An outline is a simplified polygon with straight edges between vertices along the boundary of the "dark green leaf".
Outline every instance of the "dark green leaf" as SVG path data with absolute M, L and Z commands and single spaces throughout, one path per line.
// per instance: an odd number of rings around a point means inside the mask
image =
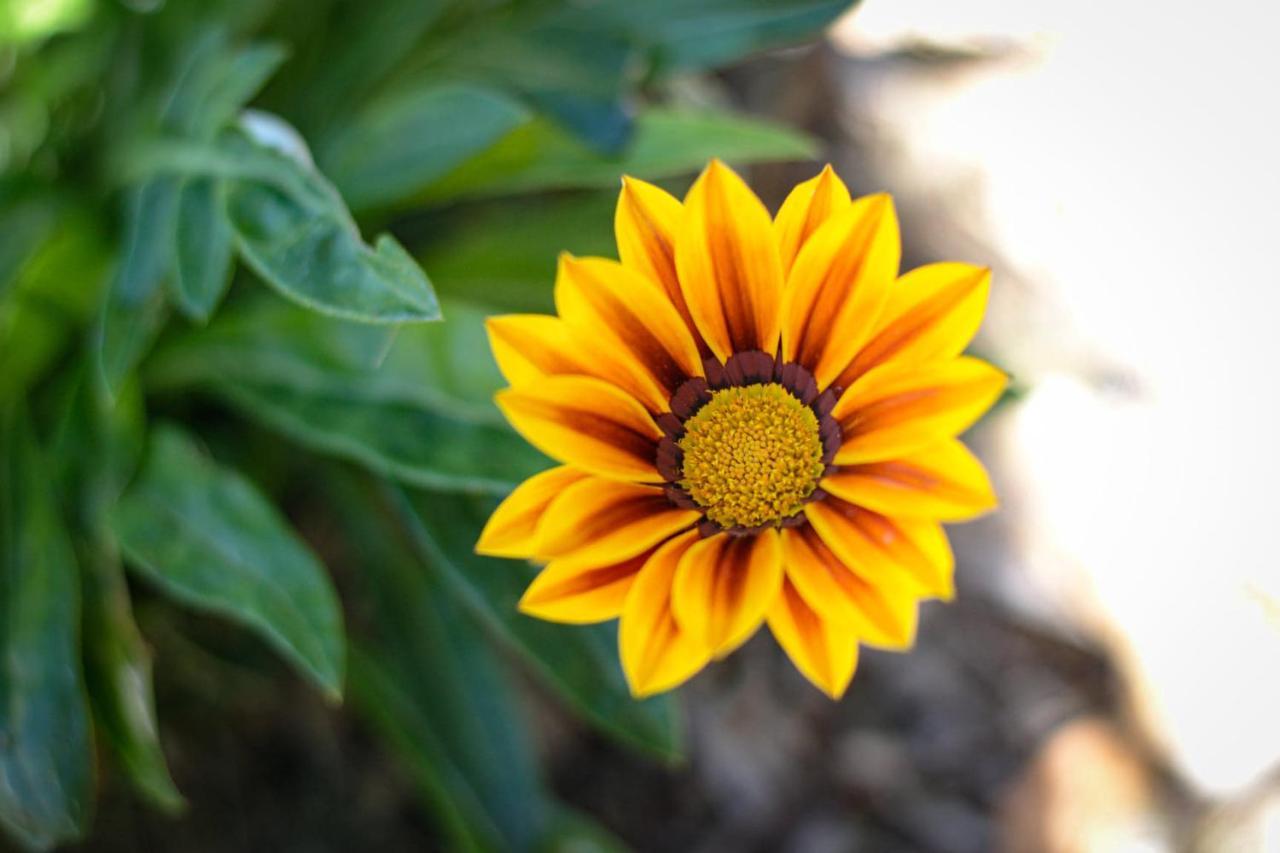
M 537 674 L 586 719 L 602 731 L 622 741 L 670 760 L 679 754 L 679 736 L 674 707 L 666 696 L 637 701 L 631 697 L 618 660 L 614 625 L 561 626 L 519 614 L 516 604 L 537 570 L 532 565 L 478 556 L 473 549 L 484 523 L 495 504 L 491 499 L 457 495 L 409 494 L 386 487 L 425 562 L 440 573 L 441 579 L 491 632 L 530 663 Z
M 284 295 L 312 309 L 348 319 L 382 323 L 438 320 L 441 314 L 429 281 L 413 260 L 389 234 L 378 237 L 372 249 L 365 245 L 337 193 L 320 174 L 298 159 L 249 141 L 244 136 L 228 135 L 224 156 L 267 166 L 261 179 L 242 177 L 229 183 L 227 208 L 241 256 L 258 275 Z M 292 132 L 275 119 L 270 131 L 257 130 L 258 134 Z
M 613 228 L 614 209 L 617 201 L 616 191 L 601 191 L 559 198 L 541 199 L 518 198 L 457 211 L 435 234 L 419 255 L 424 267 L 430 270 L 439 293 L 482 303 L 500 311 L 548 313 L 554 312 L 553 289 L 558 254 L 564 250 L 580 256 L 616 256 Z M 453 310 L 446 310 L 447 326 L 455 320 Z M 522 227 L 512 229 L 507 224 L 519 221 Z
M 450 83 L 415 88 L 375 100 L 341 125 L 341 130 L 321 149 L 321 166 L 333 179 L 347 201 L 355 209 L 377 207 L 412 198 L 422 188 L 486 148 L 529 117 L 526 109 L 499 91 L 471 84 Z
M 635 70 L 636 48 L 632 38 L 606 18 L 593 14 L 593 7 L 558 3 L 554 4 L 528 4 L 503 17 L 491 16 L 454 37 L 445 48 L 448 54 L 437 73 L 459 74 L 518 92 L 595 151 L 616 152 L 630 139 L 632 119 L 625 94 L 628 73 Z
M 393 341 L 371 334 L 378 328 L 307 316 L 292 307 L 257 302 L 221 315 L 210 327 L 177 338 L 159 354 L 149 378 L 154 388 L 174 388 L 193 384 L 206 385 L 255 418 L 312 449 L 350 459 L 380 473 L 430 488 L 504 494 L 522 479 L 550 464 L 547 459 L 532 449 L 504 423 L 490 398 L 504 384 L 489 354 L 481 312 L 460 303 L 449 305 L 449 322 L 402 328 Z
M 525 713 L 513 697 L 497 661 L 474 622 L 406 550 L 395 528 L 373 514 L 370 495 L 338 485 L 334 491 L 344 497 L 342 518 L 360 562 L 357 573 L 377 615 L 374 637 L 358 649 L 352 660 L 352 698 L 390 742 L 395 753 L 407 761 L 456 846 L 485 850 L 530 850 L 541 836 L 547 820 L 547 798 L 539 784 L 523 721 Z
M 699 170 L 714 156 L 736 164 L 760 161 L 810 159 L 816 152 L 815 141 L 797 131 L 760 120 L 726 114 L 652 109 L 638 117 L 632 142 L 618 155 L 604 155 L 590 150 L 569 135 L 545 121 L 533 121 L 519 127 L 486 152 L 466 163 L 423 193 L 430 200 L 510 194 L 553 188 L 617 187 L 621 174 L 652 180 Z
M 506 426 L 472 422 L 399 401 L 352 403 L 348 397 L 321 393 L 310 393 L 282 386 L 251 386 L 218 382 L 213 389 L 251 416 L 314 450 L 354 461 L 371 470 L 419 486 L 441 490 L 504 495 L 523 479 L 549 466 L 549 462 Z
M 164 321 L 165 301 L 162 281 L 171 271 L 173 257 L 172 228 L 178 197 L 178 181 L 170 177 L 158 177 L 149 180 L 129 192 L 125 217 L 125 228 L 117 270 L 107 290 L 98 331 L 98 360 L 101 376 L 108 390 L 114 392 L 133 369 L 149 347 Z
M 41 849 L 79 837 L 87 824 L 92 782 L 92 752 L 79 649 L 79 593 L 74 555 L 56 505 L 53 483 L 24 412 L 12 407 L 0 413 L 0 698 L 0 822 L 22 843 Z
M 175 273 L 170 277 L 172 302 L 189 318 L 202 323 L 209 319 L 230 283 L 232 256 L 232 232 L 224 211 L 225 184 L 219 179 L 201 176 L 184 180 L 179 193 L 175 226 Z
M 182 62 L 166 96 L 161 122 L 164 127 L 179 134 L 208 138 L 220 131 L 259 90 L 283 62 L 286 53 L 281 46 L 269 43 L 254 43 L 239 49 L 228 46 L 228 34 L 222 26 L 203 30 L 186 51 Z
M 202 456 L 189 438 L 173 427 L 163 427 L 153 432 L 151 451 L 140 475 L 110 514 L 110 526 L 132 566 L 168 594 L 195 607 L 223 615 L 258 632 L 331 697 L 340 696 L 344 654 L 343 630 L 337 597 L 323 568 L 273 507 L 249 481 Z
M 224 127 L 257 93 L 285 60 L 287 53 L 280 45 L 268 43 L 256 43 L 237 50 L 226 57 L 201 100 L 201 105 L 194 122 L 194 133 L 203 136 L 212 136 Z
M 856 4 L 856 0 L 658 0 L 642 3 L 615 0 L 603 4 L 596 10 L 626 28 L 636 40 L 647 47 L 664 71 L 704 68 L 727 63 L 757 51 L 814 37 L 841 14 Z

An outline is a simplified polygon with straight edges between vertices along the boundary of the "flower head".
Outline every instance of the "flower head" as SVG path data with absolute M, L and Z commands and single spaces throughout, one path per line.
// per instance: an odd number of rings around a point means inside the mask
M 655 186 L 624 178 L 615 223 L 620 261 L 562 256 L 555 286 L 557 316 L 515 315 L 490 318 L 488 329 L 495 356 L 510 385 L 496 400 L 516 430 L 562 464 L 524 482 L 493 514 L 476 548 L 483 553 L 546 562 L 519 605 L 527 614 L 559 622 L 591 623 L 620 617 L 620 655 L 632 691 L 641 696 L 672 688 L 743 643 L 765 622 L 802 673 L 833 698 L 843 694 L 855 669 L 859 643 L 902 650 L 913 644 L 918 600 L 951 597 L 953 558 L 940 522 L 969 519 L 996 506 L 984 469 L 955 437 L 992 405 L 1005 386 L 1005 375 L 980 360 L 960 355 L 979 327 L 989 286 L 989 271 L 960 263 L 932 264 L 898 277 L 900 242 L 892 201 L 882 194 L 854 200 L 830 167 L 793 190 L 774 219 L 735 172 L 713 160 L 681 202 Z

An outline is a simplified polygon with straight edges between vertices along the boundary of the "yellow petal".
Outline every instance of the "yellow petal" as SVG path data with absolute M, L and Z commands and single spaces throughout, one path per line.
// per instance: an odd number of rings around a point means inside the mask
M 871 370 L 855 382 L 838 401 L 832 413 L 843 431 L 843 444 L 834 459 L 838 465 L 847 465 L 898 458 L 954 437 L 970 426 L 996 402 L 1008 382 L 1005 374 L 983 361 L 967 356 L 946 361 L 920 365 L 889 363 Z
M 782 580 L 781 550 L 777 531 L 769 530 L 754 536 L 733 536 L 719 534 L 696 543 L 681 557 L 673 588 L 673 609 L 680 626 L 696 638 L 718 658 L 726 655 L 747 640 L 763 621 L 767 610 L 778 593 Z
M 830 218 L 848 209 L 852 202 L 847 188 L 831 167 L 827 164 L 819 175 L 796 186 L 783 203 L 774 221 L 774 233 L 779 246 L 780 258 L 784 275 L 790 271 L 796 257 L 809 237 Z
M 735 352 L 752 350 L 775 351 L 779 332 L 779 308 L 783 281 L 777 247 L 767 209 L 741 179 L 719 160 L 713 160 L 694 184 L 685 201 L 681 229 L 677 238 L 677 270 L 687 306 L 706 344 L 722 362 Z
M 676 236 L 681 225 L 683 210 L 681 203 L 661 188 L 637 179 L 624 176 L 615 214 L 615 234 L 620 260 L 626 266 L 642 274 L 648 281 L 658 284 L 684 321 L 690 333 L 696 336 L 696 328 L 685 301 L 677 273 L 675 255 Z
M 917 619 L 917 598 L 914 587 L 901 584 L 873 585 L 854 572 L 835 555 L 811 525 L 782 530 L 783 560 L 787 577 L 809 606 L 825 619 L 851 626 L 861 642 L 889 649 L 908 649 L 914 642 Z
M 585 373 L 586 360 L 578 352 L 568 326 L 557 316 L 527 314 L 488 317 L 485 323 L 494 357 L 502 374 L 512 386 L 525 385 L 539 380 L 549 375 Z
M 836 382 L 846 388 L 868 370 L 880 364 L 892 361 L 918 364 L 958 356 L 971 341 L 982 321 L 990 288 L 990 270 L 962 263 L 937 263 L 918 268 L 904 275 L 892 286 L 890 296 L 880 317 L 874 335 Z
M 825 544 L 841 561 L 870 584 L 886 588 L 895 594 L 902 591 L 904 582 L 913 584 L 920 594 L 949 600 L 954 594 L 953 579 L 954 557 L 942 527 L 933 521 L 890 518 L 830 496 L 806 505 L 805 515 Z
M 570 560 L 554 560 L 542 570 L 527 589 L 519 603 L 519 610 L 528 615 L 550 621 L 577 624 L 587 624 L 605 621 L 619 616 L 629 592 L 640 570 L 653 552 L 647 551 L 625 560 L 586 563 Z
M 692 335 L 672 304 L 638 273 L 614 261 L 597 258 L 575 258 L 565 253 L 561 258 L 555 289 L 555 301 L 559 315 L 579 336 L 579 340 L 591 340 L 597 357 L 603 355 L 621 368 L 619 376 L 602 376 L 632 393 L 653 412 L 665 412 L 676 389 L 690 377 L 703 375 L 702 361 Z
M 899 459 L 867 463 L 843 468 L 823 479 L 820 485 L 824 490 L 849 502 L 892 516 L 935 519 L 941 521 L 959 521 L 973 518 L 995 508 L 997 500 L 983 466 L 965 446 L 955 439 L 949 439 Z
M 587 477 L 585 472 L 566 466 L 559 466 L 540 473 L 523 482 L 496 508 L 486 524 L 476 545 L 477 553 L 497 557 L 530 558 L 535 554 L 535 538 L 537 526 L 548 506 L 563 490 Z
M 565 489 L 548 507 L 539 526 L 535 555 L 545 558 L 555 558 L 574 565 L 603 565 L 624 561 L 656 546 L 671 536 L 691 526 L 701 517 L 698 511 L 675 508 L 658 488 L 595 478 L 588 478 Z
M 698 537 L 697 531 L 689 531 L 666 542 L 650 557 L 630 589 L 622 613 L 619 629 L 620 659 L 633 696 L 641 697 L 663 692 L 681 684 L 703 668 L 710 659 L 710 651 L 678 625 L 671 608 L 672 584 L 681 558 Z
M 797 257 L 789 275 L 783 300 L 782 353 L 786 361 L 797 361 L 811 370 L 821 389 L 828 386 L 839 377 L 872 332 L 897 276 L 900 252 L 898 224 L 891 199 L 885 194 L 858 199 L 845 211 L 829 219 L 809 239 Z
M 600 379 L 581 376 L 551 376 L 533 384 L 505 390 L 496 394 L 495 401 L 516 430 L 532 444 L 555 459 L 601 476 L 641 482 L 661 482 L 654 463 L 658 439 L 663 435 L 645 408 L 627 393 Z
M 825 619 L 811 608 L 790 582 L 785 582 L 768 613 L 768 623 L 774 636 L 800 672 L 812 683 L 833 699 L 839 699 L 845 692 L 856 668 L 858 656 L 858 640 L 849 625 Z

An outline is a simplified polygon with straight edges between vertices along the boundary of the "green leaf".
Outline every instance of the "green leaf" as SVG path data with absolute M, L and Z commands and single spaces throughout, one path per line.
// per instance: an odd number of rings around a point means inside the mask
M 372 248 L 365 245 L 336 191 L 320 174 L 299 159 L 250 141 L 247 137 L 232 133 L 224 138 L 219 152 L 225 159 L 248 161 L 263 177 L 241 177 L 229 183 L 227 209 L 241 257 L 261 278 L 288 298 L 315 310 L 352 320 L 380 323 L 439 320 L 441 314 L 429 281 L 406 251 L 389 235 L 380 235 Z M 293 132 L 282 121 L 258 118 L 256 134 L 260 140 Z
M 178 182 L 172 177 L 156 177 L 129 191 L 125 219 L 125 228 L 117 270 L 107 290 L 99 324 L 97 358 L 101 377 L 109 391 L 114 392 L 134 368 L 150 346 L 164 321 L 165 298 L 161 284 L 172 268 L 173 246 L 170 236 L 178 199 Z
M 554 313 L 553 288 L 558 254 L 564 250 L 580 256 L 616 256 L 613 225 L 617 191 L 599 191 L 552 198 L 519 198 L 469 206 L 451 214 L 434 233 L 418 255 L 424 267 L 431 270 L 438 293 L 480 303 L 503 312 Z M 453 310 L 446 310 L 447 325 L 455 321 Z M 509 228 L 509 222 L 521 222 L 521 228 Z
M 85 676 L 97 724 L 138 791 L 159 808 L 172 814 L 181 810 L 186 803 L 172 781 L 161 746 L 152 685 L 152 655 L 133 618 L 131 602 L 114 542 L 108 537 L 100 537 L 82 550 L 84 595 Z
M 92 784 L 92 752 L 79 649 L 79 592 L 74 555 L 58 511 L 51 478 L 24 412 L 12 407 L 0 413 L 0 698 L 0 822 L 23 844 L 42 850 L 79 837 L 87 826 Z
M 287 57 L 287 52 L 281 45 L 261 42 L 245 46 L 226 57 L 200 101 L 201 105 L 194 118 L 194 133 L 203 136 L 212 136 L 224 127 L 250 101 L 272 76 Z
M 124 490 L 141 457 L 144 431 L 142 398 L 135 382 L 123 387 L 113 403 L 105 400 L 82 370 L 69 383 L 52 447 L 57 466 L 55 474 L 65 504 L 78 508 L 73 524 L 84 592 L 83 609 L 85 679 L 98 727 L 137 789 L 158 807 L 173 813 L 185 804 L 171 780 L 159 740 L 151 677 L 152 656 L 135 623 L 115 541 L 106 529 L 106 512 Z
M 287 52 L 279 45 L 264 42 L 254 43 L 241 48 L 234 48 L 227 44 L 228 34 L 223 25 L 201 30 L 199 36 L 186 48 L 182 63 L 167 93 L 161 119 L 163 126 L 181 135 L 210 138 L 223 128 L 262 87 L 286 58 Z
M 411 198 L 422 188 L 485 149 L 530 117 L 526 109 L 500 91 L 466 83 L 445 83 L 400 91 L 370 102 L 341 126 L 339 131 L 320 150 L 320 163 L 355 210 L 387 205 Z
M 190 319 L 203 323 L 207 321 L 225 293 L 230 281 L 232 258 L 232 232 L 224 211 L 225 184 L 219 179 L 201 176 L 183 180 L 178 197 L 175 227 L 175 274 L 170 278 L 172 302 Z
M 370 470 L 416 485 L 439 490 L 504 495 L 522 480 L 549 466 L 550 462 L 507 427 L 459 419 L 396 400 L 355 403 L 345 396 L 302 391 L 284 386 L 252 386 L 216 382 L 214 391 L 258 420 L 310 449 L 354 461 Z
M 652 109 L 637 118 L 635 132 L 630 144 L 615 156 L 596 153 L 546 121 L 532 121 L 516 129 L 489 150 L 459 167 L 423 192 L 425 200 L 438 201 L 457 198 L 521 193 L 545 189 L 616 187 L 622 174 L 653 180 L 699 170 L 714 156 L 733 163 L 811 159 L 818 150 L 812 138 L 781 125 L 730 114 Z
M 439 67 L 430 68 L 432 74 L 457 74 L 517 92 L 592 149 L 604 152 L 616 152 L 629 140 L 632 130 L 632 113 L 625 100 L 630 74 L 636 70 L 637 53 L 633 39 L 610 21 L 594 14 L 594 7 L 563 3 L 518 5 L 504 16 L 488 15 L 446 41 Z
M 109 258 L 96 224 L 85 212 L 68 205 L 52 206 L 58 220 L 51 233 L 39 235 L 31 246 L 10 280 L 7 291 L 0 291 L 0 401 L 18 396 L 39 379 L 55 361 L 100 301 Z M 22 227 L 13 235 L 6 234 L 0 241 L 7 242 L 9 237 L 24 238 Z M 0 256 L 8 250 L 0 245 Z
M 478 627 L 405 548 L 395 528 L 373 514 L 371 495 L 338 482 L 333 488 L 345 510 L 340 514 L 360 563 L 357 575 L 378 616 L 371 639 L 357 647 L 352 660 L 352 696 L 358 710 L 371 720 L 413 772 L 456 847 L 484 850 L 529 850 L 542 835 L 547 821 L 547 798 L 539 783 L 524 723 L 526 713 L 512 695 L 504 674 Z
M 597 11 L 624 26 L 638 42 L 646 46 L 663 71 L 690 70 L 724 64 L 761 50 L 813 38 L 841 14 L 856 4 L 856 0 L 656 0 L 642 4 L 613 0 L 602 4 Z
M 478 556 L 473 547 L 496 502 L 487 498 L 424 493 L 411 495 L 387 485 L 387 492 L 423 559 L 493 635 L 531 664 L 535 672 L 582 716 L 605 734 L 668 760 L 679 757 L 679 738 L 675 709 L 667 696 L 637 701 L 631 697 L 618 660 L 614 625 L 562 626 L 534 619 L 518 612 L 516 603 L 538 570 L 529 564 Z
M 393 341 L 372 335 L 380 329 L 307 315 L 294 308 L 258 302 L 223 313 L 211 326 L 174 339 L 156 358 L 148 378 L 153 389 L 173 389 L 195 384 L 208 387 L 251 416 L 309 448 L 355 461 L 374 471 L 430 488 L 504 494 L 520 481 L 551 463 L 508 428 L 490 399 L 504 384 L 488 351 L 482 312 L 460 303 L 449 304 L 449 322 L 401 328 Z
M 171 596 L 194 607 L 218 613 L 259 633 L 329 696 L 340 697 L 345 643 L 337 597 L 322 567 L 271 504 L 249 481 L 203 457 L 188 437 L 172 426 L 153 431 L 151 451 L 140 475 L 111 512 L 108 523 L 133 568 Z

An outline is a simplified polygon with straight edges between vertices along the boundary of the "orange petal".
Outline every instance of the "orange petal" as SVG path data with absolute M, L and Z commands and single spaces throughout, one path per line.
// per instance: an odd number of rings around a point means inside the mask
M 962 263 L 937 263 L 921 267 L 905 274 L 894 284 L 874 334 L 836 382 L 846 388 L 872 367 L 892 361 L 918 364 L 958 356 L 971 341 L 982 321 L 990 288 L 990 270 Z
M 774 234 L 779 246 L 780 258 L 784 275 L 790 271 L 796 257 L 809 237 L 830 218 L 848 209 L 852 202 L 847 188 L 828 164 L 818 176 L 797 185 L 783 203 L 774 221 Z
M 719 160 L 713 160 L 691 188 L 684 204 L 684 215 L 677 241 L 677 267 L 685 301 L 701 335 L 713 353 L 723 361 L 736 352 L 759 349 L 772 354 L 777 348 L 782 281 L 781 265 L 768 211 L 741 179 Z
M 537 526 L 548 506 L 563 490 L 587 477 L 586 473 L 567 466 L 559 466 L 540 473 L 523 482 L 496 508 L 486 524 L 476 545 L 477 553 L 498 557 L 529 558 L 533 556 Z
M 624 176 L 615 214 L 615 234 L 620 260 L 626 266 L 637 271 L 650 281 L 659 285 L 685 322 L 691 334 L 696 337 L 696 327 L 686 304 L 677 273 L 674 247 L 684 212 L 681 203 L 663 189 L 638 179 Z
M 586 360 L 578 352 L 568 326 L 557 316 L 527 314 L 494 316 L 486 319 L 485 324 L 493 354 L 502 374 L 512 386 L 526 385 L 550 375 L 584 373 Z
M 904 582 L 914 584 L 920 594 L 949 600 L 954 594 L 953 580 L 954 558 L 945 534 L 938 523 L 930 521 L 890 518 L 830 496 L 826 500 L 812 502 L 805 507 L 806 516 L 826 545 L 841 561 L 870 584 L 883 587 L 895 593 L 903 591 Z
M 768 623 L 774 636 L 800 672 L 812 683 L 833 699 L 838 699 L 844 694 L 856 668 L 858 657 L 858 640 L 850 626 L 826 619 L 813 610 L 789 581 L 784 583 L 781 593 L 777 596 L 768 613 Z
M 763 622 L 766 612 L 778 593 L 782 580 L 781 547 L 776 530 L 768 530 L 757 535 L 740 537 L 719 534 L 695 543 L 680 560 L 673 588 L 673 609 L 680 626 L 696 638 L 718 658 L 726 655 L 747 640 Z
M 619 616 L 629 592 L 638 574 L 652 552 L 646 551 L 634 557 L 618 561 L 584 563 L 571 560 L 554 560 L 542 570 L 527 589 L 519 603 L 519 610 L 528 615 L 550 621 L 575 624 L 587 624 L 605 621 Z
M 914 642 L 917 619 L 917 598 L 912 588 L 906 586 L 876 585 L 869 583 L 842 562 L 826 545 L 811 525 L 782 530 L 783 560 L 787 577 L 808 605 L 825 619 L 851 626 L 861 641 L 884 648 L 908 649 Z
M 643 697 L 668 690 L 682 683 L 700 670 L 710 659 L 709 650 L 678 625 L 671 608 L 672 584 L 681 558 L 692 544 L 698 541 L 697 531 L 689 531 L 666 542 L 650 557 L 633 584 L 625 602 L 619 626 L 619 646 L 621 662 L 633 695 Z
M 970 519 L 996 508 L 997 500 L 983 466 L 965 446 L 955 439 L 947 440 L 902 458 L 856 465 L 841 469 L 821 481 L 822 489 L 847 501 L 887 515 L 953 521 Z
M 642 482 L 661 481 L 654 462 L 658 440 L 663 435 L 645 408 L 627 393 L 600 379 L 581 376 L 551 376 L 533 384 L 505 390 L 496 394 L 495 401 L 517 431 L 537 448 L 560 461 L 602 476 Z
M 698 511 L 675 508 L 658 488 L 595 478 L 589 478 L 565 489 L 548 507 L 539 526 L 535 554 L 540 557 L 556 558 L 574 565 L 605 565 L 624 561 L 656 546 L 669 537 L 695 523 L 701 517 Z
M 638 273 L 614 261 L 596 258 L 577 259 L 565 253 L 561 258 L 555 289 L 555 299 L 559 316 L 585 340 L 592 340 L 596 351 L 621 368 L 621 376 L 603 376 L 631 392 L 653 412 L 667 411 L 671 396 L 687 378 L 703 375 L 702 362 L 694 339 L 674 307 Z
M 847 210 L 829 219 L 807 240 L 788 276 L 782 307 L 782 353 L 786 361 L 797 361 L 812 371 L 821 389 L 826 387 L 839 377 L 872 332 L 897 275 L 900 252 L 898 224 L 891 199 L 885 194 L 858 199 Z
M 843 444 L 835 458 L 836 464 L 847 465 L 898 458 L 956 436 L 971 425 L 996 402 L 1008 381 L 1003 372 L 980 360 L 966 356 L 946 361 L 920 365 L 889 363 L 871 370 L 854 383 L 837 402 L 832 413 L 843 431 Z

